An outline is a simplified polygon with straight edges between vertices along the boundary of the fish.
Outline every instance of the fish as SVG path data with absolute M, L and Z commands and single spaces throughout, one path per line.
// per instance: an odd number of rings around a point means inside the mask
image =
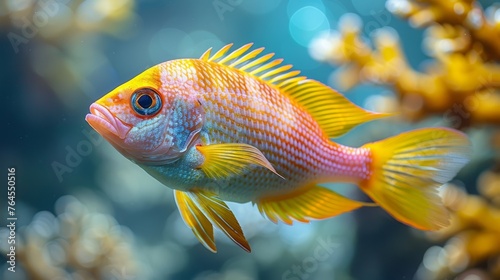
M 288 224 L 326 219 L 363 207 L 379 206 L 400 222 L 420 230 L 437 230 L 449 225 L 449 214 L 439 197 L 439 187 L 451 180 L 471 157 L 471 144 L 466 134 L 450 128 L 442 127 L 421 128 L 357 147 L 341 145 L 332 140 L 346 133 L 357 125 L 390 116 L 390 114 L 368 111 L 354 104 L 341 94 L 323 83 L 303 76 L 289 64 L 284 64 L 282 59 L 273 58 L 274 53 L 263 54 L 264 48 L 252 48 L 253 44 L 249 43 L 232 51 L 231 43 L 212 53 L 211 47 L 200 58 L 176 59 L 155 65 L 111 91 L 90 105 L 90 111 L 85 120 L 117 150 L 160 182 L 174 191 L 174 198 L 183 220 L 202 244 L 213 253 L 217 251 L 213 228 L 220 230 L 244 250 L 250 252 L 251 248 L 236 218 L 225 202 L 254 203 L 263 216 L 273 222 Z M 336 182 L 345 182 L 355 185 L 370 198 L 371 202 L 353 200 L 321 185 Z

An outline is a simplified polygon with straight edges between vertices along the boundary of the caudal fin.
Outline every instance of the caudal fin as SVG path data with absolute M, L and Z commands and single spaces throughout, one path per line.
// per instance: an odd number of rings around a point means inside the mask
M 371 176 L 360 184 L 361 189 L 390 214 L 398 220 L 413 227 L 424 230 L 436 230 L 449 225 L 449 218 L 448 213 L 437 193 L 437 188 L 452 179 L 456 174 L 469 160 L 471 149 L 470 143 L 466 135 L 458 131 L 446 128 L 426 128 L 408 132 L 386 139 L 377 142 L 369 143 L 362 147 L 370 149 L 372 153 Z

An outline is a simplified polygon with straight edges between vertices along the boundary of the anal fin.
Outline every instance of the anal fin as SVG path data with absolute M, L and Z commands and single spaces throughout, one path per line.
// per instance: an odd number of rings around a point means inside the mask
M 266 216 L 272 221 L 276 223 L 279 219 L 286 224 L 291 225 L 294 220 L 301 222 L 308 222 L 311 220 L 317 220 L 329 218 L 340 214 L 354 210 L 362 206 L 367 206 L 372 204 L 355 201 L 340 195 L 333 191 L 323 187 L 312 185 L 284 195 L 268 197 L 261 199 L 257 202 L 258 208 L 261 213 Z

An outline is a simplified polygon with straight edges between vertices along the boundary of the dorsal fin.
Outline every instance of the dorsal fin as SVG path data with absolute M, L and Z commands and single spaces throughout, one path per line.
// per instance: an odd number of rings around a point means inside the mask
M 212 55 L 209 48 L 200 58 L 201 60 L 216 63 L 245 72 L 275 87 L 295 101 L 305 109 L 318 123 L 328 137 L 332 138 L 340 136 L 347 132 L 355 126 L 368 121 L 388 116 L 389 114 L 371 112 L 358 107 L 342 95 L 329 87 L 319 82 L 303 76 L 298 76 L 301 72 L 297 70 L 290 70 L 292 65 L 281 65 L 284 59 L 275 59 L 268 62 L 274 55 L 274 53 L 266 54 L 256 58 L 265 48 L 260 48 L 247 52 L 252 47 L 253 43 L 249 43 L 226 55 L 233 44 L 228 44 Z

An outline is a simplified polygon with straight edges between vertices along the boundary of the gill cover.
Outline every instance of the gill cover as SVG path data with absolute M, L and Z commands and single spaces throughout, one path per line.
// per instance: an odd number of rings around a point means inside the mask
M 167 115 L 166 127 L 164 143 L 154 152 L 161 156 L 155 161 L 150 162 L 148 161 L 144 163 L 154 165 L 160 165 L 172 163 L 179 159 L 196 140 L 202 128 L 205 118 L 205 113 L 200 103 L 196 100 L 188 100 L 177 98 L 170 104 L 170 109 Z

